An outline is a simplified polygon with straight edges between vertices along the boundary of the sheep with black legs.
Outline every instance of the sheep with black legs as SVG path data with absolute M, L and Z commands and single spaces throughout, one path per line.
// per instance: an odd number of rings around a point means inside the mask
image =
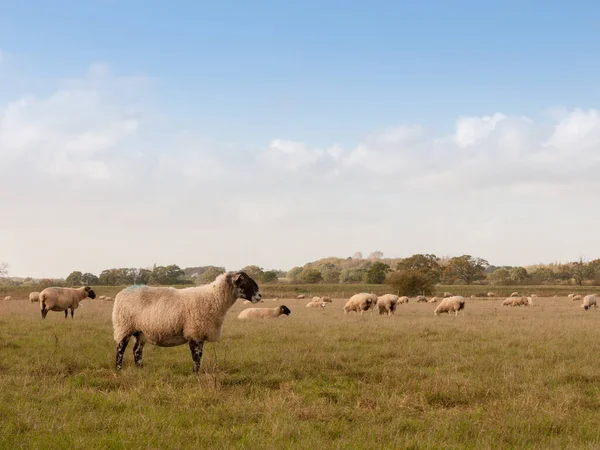
M 141 368 L 143 347 L 147 343 L 163 347 L 168 347 L 188 344 L 192 355 L 194 372 L 200 370 L 204 341 L 215 342 L 220 338 L 226 313 L 239 297 L 255 303 L 263 298 L 257 283 L 243 271 L 222 273 L 210 284 L 190 288 L 180 289 L 165 287 L 131 286 L 121 291 L 116 295 L 112 313 L 112 319 L 116 349 L 116 370 L 121 369 L 125 350 L 131 337 L 135 336 L 136 340 L 133 350 L 135 364 Z
M 70 309 L 72 319 L 74 315 L 74 310 L 79 307 L 79 303 L 83 300 L 88 297 L 92 299 L 96 298 L 95 292 L 88 286 L 84 287 L 74 288 L 49 287 L 41 291 L 39 295 L 39 300 L 41 311 L 42 319 L 44 319 L 49 311 L 64 311 L 66 320 Z

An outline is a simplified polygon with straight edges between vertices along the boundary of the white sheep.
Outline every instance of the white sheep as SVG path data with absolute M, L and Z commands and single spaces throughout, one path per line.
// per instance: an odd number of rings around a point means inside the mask
M 271 300 L 274 302 L 280 301 L 279 300 L 279 298 L 277 297 L 275 297 Z
M 398 303 L 400 304 L 409 303 L 409 297 L 407 296 L 401 296 L 400 298 L 399 296 Z
M 255 319 L 276 318 L 282 315 L 289 315 L 291 312 L 287 306 L 283 305 L 277 307 L 271 308 L 248 308 L 244 310 L 238 315 L 238 319 Z
M 188 343 L 193 361 L 193 371 L 197 372 L 200 368 L 204 341 L 215 342 L 220 338 L 226 313 L 239 297 L 254 303 L 260 302 L 262 295 L 256 282 L 244 272 L 228 272 L 218 276 L 211 284 L 181 289 L 165 287 L 133 286 L 124 289 L 116 295 L 112 313 L 112 319 L 116 349 L 116 370 L 121 369 L 125 350 L 131 337 L 135 336 L 136 340 L 133 350 L 135 364 L 142 367 L 142 353 L 145 343 L 165 347 L 176 346 Z
M 105 296 L 104 299 L 104 301 L 110 302 L 114 302 L 114 298 L 109 296 Z
M 245 300 L 241 303 L 246 304 L 251 304 L 253 303 L 249 300 Z
M 325 302 L 317 302 L 311 301 L 306 304 L 306 308 L 320 308 L 324 309 L 326 307 L 327 303 Z
M 438 297 L 433 297 L 426 302 L 428 303 L 437 303 L 439 299 Z
M 533 306 L 534 298 L 535 298 L 535 294 L 529 297 L 527 297 L 528 304 L 529 306 Z
M 487 295 L 488 298 L 492 298 L 496 297 L 496 294 L 492 292 L 488 292 Z
M 574 301 L 578 301 L 582 300 L 582 296 L 580 295 L 574 295 L 571 299 L 574 303 Z
M 74 316 L 74 310 L 78 308 L 81 301 L 88 297 L 92 299 L 96 298 L 95 292 L 88 286 L 85 287 L 75 288 L 50 287 L 40 291 L 39 300 L 42 318 L 43 320 L 49 311 L 64 311 L 66 320 L 70 309 L 72 319 Z
M 4 299 L 4 301 L 11 301 L 12 299 L 12 297 L 10 296 L 6 296 Z
M 305 295 L 303 294 L 301 294 L 297 296 L 297 299 L 305 299 Z
M 573 293 L 569 294 L 568 294 L 567 298 L 572 299 L 573 295 L 574 296 L 576 295 Z
M 395 312 L 397 307 L 399 296 L 392 294 L 386 294 L 382 296 L 379 296 L 376 304 L 378 311 L 380 315 L 385 314 L 389 316 L 393 315 Z
M 34 303 L 39 301 L 39 292 L 31 292 L 29 295 L 29 297 L 30 303 Z
M 416 297 L 416 302 L 425 302 L 425 304 L 428 300 L 425 296 L 421 295 L 420 295 Z
M 312 296 L 312 301 L 315 302 L 319 302 L 321 301 L 321 297 L 315 296 L 313 298 Z
M 327 296 L 325 296 L 321 298 L 321 301 L 324 302 L 328 303 L 332 303 L 332 301 L 331 297 Z
M 510 294 L 510 297 L 518 297 L 521 295 L 517 292 L 514 292 Z
M 502 303 L 502 306 L 512 306 L 513 300 L 515 300 L 511 297 L 507 297 Z
M 434 310 L 434 315 L 437 316 L 442 313 L 446 313 L 450 314 L 453 310 L 455 312 L 455 316 L 457 316 L 459 311 L 464 309 L 465 305 L 465 301 L 464 297 L 460 296 L 445 297 Z
M 443 297 L 445 298 L 452 297 L 453 295 L 452 293 L 448 292 L 444 292 Z
M 586 295 L 583 300 L 583 302 L 581 306 L 582 307 L 586 310 L 591 309 L 591 307 L 597 308 L 597 299 L 596 294 L 592 294 L 590 295 Z
M 347 313 L 352 311 L 356 312 L 360 312 L 361 315 L 375 305 L 377 301 L 377 294 L 361 293 L 352 296 L 344 306 L 344 312 Z

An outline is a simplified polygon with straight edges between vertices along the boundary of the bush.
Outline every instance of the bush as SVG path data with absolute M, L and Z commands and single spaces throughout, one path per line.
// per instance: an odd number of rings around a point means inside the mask
M 409 296 L 420 295 L 432 295 L 435 291 L 435 286 L 433 280 L 427 275 L 417 271 L 409 270 L 400 270 L 388 274 L 385 281 L 388 285 L 392 286 L 397 291 L 399 295 L 405 295 Z

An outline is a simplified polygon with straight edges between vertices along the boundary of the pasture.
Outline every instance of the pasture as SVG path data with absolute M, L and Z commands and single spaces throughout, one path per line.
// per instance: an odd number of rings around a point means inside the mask
M 42 322 L 38 305 L 21 299 L 0 303 L 0 448 L 95 448 L 99 449 L 266 448 L 424 448 L 600 448 L 600 310 L 586 311 L 565 297 L 536 299 L 536 307 L 501 307 L 501 299 L 466 299 L 466 309 L 457 316 L 432 316 L 436 305 L 411 303 L 399 306 L 396 315 L 390 318 L 367 312 L 362 316 L 342 313 L 343 299 L 337 299 L 324 310 L 305 308 L 306 300 L 283 299 L 276 303 L 266 298 L 261 308 L 285 304 L 292 310 L 291 316 L 270 320 L 241 322 L 235 316 L 247 306 L 237 302 L 228 314 L 220 342 L 207 344 L 199 375 L 191 375 L 192 362 L 187 345 L 171 348 L 145 347 L 143 370 L 133 367 L 132 344 L 127 350 L 123 371 L 114 371 L 114 345 L 110 319 L 112 303 L 86 299 L 76 311 L 74 320 L 54 311 Z

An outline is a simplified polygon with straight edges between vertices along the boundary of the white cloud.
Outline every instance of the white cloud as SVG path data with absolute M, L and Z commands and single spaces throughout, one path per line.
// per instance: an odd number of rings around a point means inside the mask
M 247 151 L 174 126 L 154 102 L 154 82 L 143 76 L 124 77 L 115 75 L 105 63 L 92 66 L 84 76 L 61 81 L 49 96 L 25 95 L 0 105 L 0 202 L 4 216 L 0 224 L 0 259 L 9 261 L 13 275 L 66 276 L 71 269 L 98 272 L 104 268 L 124 265 L 135 266 L 175 262 L 181 265 L 218 264 L 234 269 L 249 263 L 284 269 L 324 255 L 348 256 L 358 250 L 383 249 L 386 254 L 400 256 L 418 252 L 479 255 L 501 265 L 571 258 L 600 251 L 595 236 L 600 214 L 589 208 L 600 193 L 597 173 L 600 168 L 600 111 L 553 109 L 550 123 L 499 113 L 481 117 L 458 117 L 454 133 L 437 137 L 420 124 L 408 124 L 377 130 L 348 149 L 335 144 L 344 136 L 333 136 L 329 145 L 317 146 L 285 139 L 272 129 L 274 139 L 262 149 Z M 53 255 L 52 262 L 37 256 L 42 252 Z

